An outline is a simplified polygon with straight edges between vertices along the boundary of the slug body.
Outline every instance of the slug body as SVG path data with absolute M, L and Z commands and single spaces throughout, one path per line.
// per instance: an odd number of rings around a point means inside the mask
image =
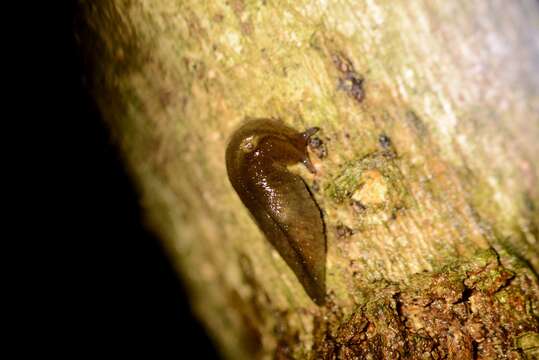
M 302 178 L 288 170 L 286 166 L 301 162 L 314 174 L 315 170 L 308 157 L 307 146 L 310 137 L 317 132 L 319 128 L 312 128 L 300 133 L 276 120 L 270 119 L 247 120 L 232 136 L 226 149 L 226 163 L 229 180 L 242 201 L 247 208 L 266 237 L 293 271 L 307 293 L 316 304 L 321 305 L 325 302 L 325 275 L 326 241 L 324 227 L 320 210 Z

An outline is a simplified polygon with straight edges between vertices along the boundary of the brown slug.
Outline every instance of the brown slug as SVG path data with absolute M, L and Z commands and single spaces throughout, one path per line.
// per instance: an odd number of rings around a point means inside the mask
M 308 139 L 320 129 L 310 128 L 300 133 L 277 120 L 271 119 L 252 119 L 245 122 L 230 138 L 226 151 L 226 163 L 229 180 L 242 201 L 254 218 L 257 224 L 268 240 L 291 268 L 309 296 L 318 305 L 324 305 L 326 292 L 325 281 L 326 239 L 324 225 L 319 208 L 302 178 L 288 170 L 287 166 L 300 162 L 304 164 L 310 172 L 315 173 L 315 169 L 308 156 L 307 149 Z

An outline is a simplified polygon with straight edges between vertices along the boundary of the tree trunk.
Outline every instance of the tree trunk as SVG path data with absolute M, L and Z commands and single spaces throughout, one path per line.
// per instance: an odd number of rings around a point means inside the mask
M 408 1 L 296 1 L 194 0 L 166 1 L 80 1 L 79 39 L 87 60 L 90 86 L 140 192 L 149 227 L 157 231 L 190 292 L 192 305 L 211 333 L 225 358 L 398 359 L 539 358 L 539 147 L 539 2 L 530 0 L 510 2 L 498 0 Z M 327 304 L 318 306 L 309 298 L 291 270 L 260 232 L 228 181 L 224 156 L 228 138 L 245 118 L 275 118 L 300 131 L 315 125 L 321 129 L 310 146 L 310 157 L 317 171 L 315 175 L 298 165 L 290 169 L 305 180 L 322 212 L 327 238 L 326 270 Z

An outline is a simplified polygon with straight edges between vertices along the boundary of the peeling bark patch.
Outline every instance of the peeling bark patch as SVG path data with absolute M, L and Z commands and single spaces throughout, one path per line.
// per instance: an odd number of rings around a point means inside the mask
M 365 96 L 364 87 L 363 89 L 364 78 L 359 74 L 355 70 L 351 62 L 348 58 L 341 54 L 332 54 L 332 60 L 334 65 L 341 75 L 339 76 L 338 81 L 337 89 L 344 91 L 352 98 L 359 103 L 360 103 L 364 100 Z
M 362 229 L 373 224 L 379 224 L 394 220 L 398 212 L 405 210 L 410 199 L 410 195 L 399 167 L 398 160 L 392 151 L 381 150 L 371 153 L 360 159 L 345 164 L 341 172 L 326 185 L 324 189 L 329 198 L 339 205 L 349 206 L 358 216 L 354 224 L 350 224 L 354 230 Z
M 378 151 L 370 154 L 357 161 L 349 162 L 343 169 L 326 188 L 331 198 L 338 203 L 342 203 L 344 200 L 353 198 L 354 193 L 361 190 L 365 185 L 374 189 L 381 190 L 381 186 L 384 185 L 391 195 L 395 195 L 395 200 L 399 197 L 398 193 L 405 190 L 401 188 L 402 176 L 394 159 L 391 155 L 384 151 Z M 376 195 L 369 192 L 369 197 Z M 360 199 L 353 199 L 359 202 Z M 362 204 L 367 205 L 364 201 Z
M 387 201 L 388 191 L 388 183 L 382 174 L 378 170 L 374 169 L 363 172 L 359 180 L 359 187 L 352 193 L 351 198 L 353 201 L 358 202 L 367 206 L 375 206 L 383 204 Z
M 528 359 L 537 358 L 539 346 L 539 284 L 532 273 L 514 273 L 501 265 L 495 252 L 490 250 L 480 254 L 469 262 L 449 266 L 436 273 L 417 274 L 408 285 L 377 283 L 365 295 L 366 300 L 352 315 L 344 316 L 338 311 L 328 311 L 315 320 L 313 334 L 315 341 L 309 359 Z

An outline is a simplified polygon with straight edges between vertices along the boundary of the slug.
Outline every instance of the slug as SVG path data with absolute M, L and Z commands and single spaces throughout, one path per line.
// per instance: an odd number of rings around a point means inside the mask
M 226 151 L 226 165 L 229 179 L 233 187 L 265 236 L 292 270 L 308 295 L 318 305 L 324 305 L 326 291 L 325 280 L 326 242 L 325 229 L 320 210 L 307 186 L 301 177 L 289 171 L 287 166 L 301 161 L 312 174 L 316 171 L 309 158 L 307 151 L 307 145 L 311 136 L 317 132 L 318 128 L 310 128 L 303 132 L 298 132 L 275 119 L 252 119 L 247 121 L 234 132 L 229 141 Z

